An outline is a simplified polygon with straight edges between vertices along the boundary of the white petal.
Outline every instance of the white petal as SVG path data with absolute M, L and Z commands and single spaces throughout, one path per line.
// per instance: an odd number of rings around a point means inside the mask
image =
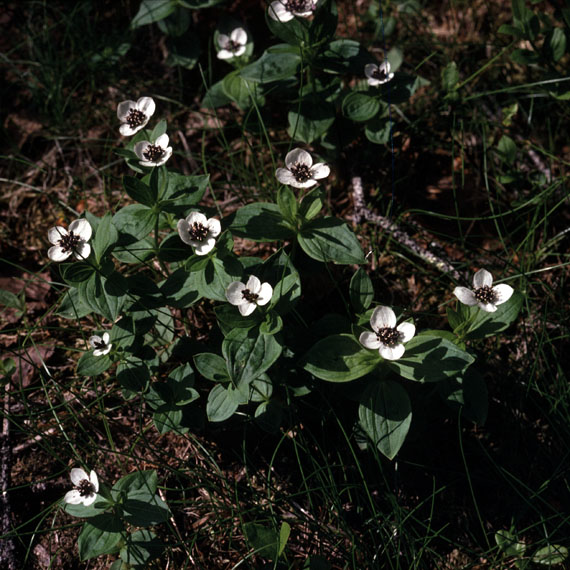
M 186 217 L 186 221 L 191 228 L 194 224 L 198 224 L 203 226 L 207 226 L 208 221 L 205 215 L 198 211 L 194 210 L 189 212 L 188 216 Z
M 61 262 L 65 260 L 70 256 L 72 252 L 68 251 L 64 252 L 62 247 L 58 245 L 53 245 L 48 251 L 48 257 L 53 261 L 57 262 Z
M 205 224 L 208 228 L 209 232 L 213 237 L 217 237 L 221 232 L 221 224 L 219 220 L 215 218 L 209 218 Z
M 102 337 L 102 339 L 105 344 L 109 344 L 110 337 L 108 332 L 105 332 Z
M 293 185 L 297 182 L 291 171 L 285 168 L 276 168 L 275 174 L 279 182 L 283 184 L 289 185 Z
M 456 287 L 453 292 L 453 293 L 461 303 L 465 304 L 469 306 L 475 306 L 478 302 L 474 294 L 470 289 L 463 287 Z
M 510 286 L 506 284 L 500 284 L 493 287 L 493 292 L 496 296 L 495 305 L 499 305 L 509 300 L 514 292 L 514 289 Z
M 244 301 L 242 293 L 246 287 L 243 283 L 238 281 L 235 281 L 230 283 L 226 289 L 225 295 L 228 302 L 234 305 L 241 305 Z
M 313 179 L 319 179 L 326 178 L 330 173 L 330 167 L 323 163 L 317 163 L 312 167 L 310 172 Z
M 73 468 L 70 473 L 70 478 L 73 484 L 77 486 L 78 485 L 79 485 L 82 480 L 89 480 L 89 477 L 87 473 L 81 468 Z
M 403 344 L 400 343 L 393 347 L 389 347 L 382 344 L 380 348 L 379 347 L 379 352 L 382 357 L 387 360 L 396 360 L 402 357 L 405 351 L 405 348 Z
M 62 237 L 68 235 L 68 231 L 64 227 L 60 226 L 56 226 L 48 229 L 48 239 L 50 243 L 54 245 L 58 245 Z
M 261 283 L 259 279 L 254 275 L 251 275 L 248 280 L 246 284 L 246 288 L 253 294 L 258 294 L 261 289 Z
M 79 504 L 83 502 L 83 498 L 80 494 L 80 492 L 76 489 L 74 489 L 67 492 L 64 497 L 64 501 L 69 504 L 75 505 Z
M 219 34 L 218 37 L 218 45 L 222 48 L 226 48 L 226 47 L 230 41 L 230 37 L 228 35 L 224 34 Z
M 169 140 L 168 134 L 164 133 L 161 135 L 156 139 L 154 144 L 161 147 L 165 150 L 168 146 Z
M 134 151 L 138 158 L 142 160 L 145 160 L 144 155 L 144 153 L 149 145 L 150 145 L 150 141 L 141 141 L 137 143 L 136 143 L 134 147 Z
M 215 238 L 207 238 L 205 241 L 197 242 L 197 245 L 194 245 L 195 249 L 195 253 L 198 255 L 205 255 L 211 251 L 215 246 L 216 241 Z
M 394 311 L 389 307 L 384 306 L 380 306 L 375 309 L 371 317 L 370 323 L 374 331 L 378 331 L 383 328 L 387 327 L 394 328 L 397 320 Z
M 397 327 L 398 332 L 402 334 L 400 338 L 401 342 L 408 342 L 415 334 L 416 327 L 413 323 L 407 322 L 402 322 Z
M 384 72 L 386 76 L 389 76 L 390 74 L 390 65 L 389 61 L 385 60 L 378 66 L 379 71 Z
M 103 342 L 103 338 L 97 335 L 94 335 L 89 338 L 89 343 L 93 349 L 94 348 L 95 348 Z
M 136 108 L 147 116 L 147 120 L 154 114 L 156 106 L 154 100 L 150 97 L 142 97 L 138 99 L 136 104 Z
M 242 316 L 248 316 L 252 313 L 253 313 L 257 306 L 255 303 L 248 302 L 246 301 L 238 306 L 239 311 Z
M 285 158 L 285 162 L 286 166 L 290 169 L 292 165 L 299 164 L 305 165 L 310 168 L 313 164 L 313 160 L 310 154 L 302 148 L 297 148 L 292 150 L 287 154 Z
M 494 312 L 497 310 L 497 306 L 493 303 L 489 303 L 485 304 L 485 303 L 478 302 L 477 304 L 480 309 L 486 312 Z
M 217 52 L 217 58 L 223 60 L 225 60 L 230 59 L 236 55 L 232 52 L 225 49 L 223 49 Z
M 82 501 L 85 506 L 88 506 L 95 502 L 95 501 L 97 497 L 96 493 L 93 493 L 88 496 L 84 497 L 83 496 L 83 501 Z
M 492 287 L 493 279 L 491 273 L 484 269 L 481 269 L 477 272 L 476 272 L 473 278 L 473 286 L 475 290 L 481 287 L 485 286 Z
M 129 114 L 131 109 L 135 108 L 137 104 L 134 101 L 128 100 L 127 101 L 123 101 L 118 104 L 117 109 L 117 116 L 119 120 L 123 122 L 127 118 Z
M 239 57 L 244 54 L 246 50 L 246 46 L 245 45 L 241 45 L 240 47 L 236 49 L 233 55 L 235 56 L 233 57 Z
M 268 283 L 266 282 L 261 285 L 261 289 L 258 294 L 257 305 L 262 306 L 266 304 L 271 300 L 273 292 L 273 287 Z
M 381 84 L 381 81 L 375 78 L 368 78 L 368 84 L 371 86 L 377 86 Z
M 373 74 L 378 68 L 377 64 L 372 63 L 368 63 L 370 64 L 366 64 L 364 70 L 365 76 L 369 78 L 373 78 Z
M 75 248 L 74 253 L 75 258 L 80 260 L 88 258 L 90 254 L 91 250 L 91 246 L 85 242 L 81 241 L 82 242 L 79 242 Z
M 97 357 L 106 354 L 105 349 L 102 349 L 98 348 L 94 350 L 93 351 L 93 356 Z
M 94 488 L 95 493 L 99 491 L 99 486 L 98 477 L 95 471 L 91 470 L 90 474 L 89 479 Z M 104 338 L 106 334 L 108 336 L 106 332 L 104 336 Z
M 122 123 L 119 128 L 120 134 L 123 136 L 131 136 L 135 134 L 141 129 L 143 128 L 143 124 L 135 128 L 133 128 L 127 123 Z
M 317 184 L 317 181 L 313 179 L 310 179 L 305 182 L 299 182 L 295 180 L 293 180 L 295 181 L 290 183 L 290 185 L 296 188 L 309 188 Z
M 365 348 L 372 349 L 377 349 L 380 347 L 381 343 L 376 334 L 368 331 L 362 333 L 359 337 L 359 341 Z
M 177 229 L 180 237 L 183 242 L 189 245 L 192 245 L 193 240 L 191 239 L 189 231 L 189 225 L 186 219 L 179 219 L 177 225 Z
M 73 231 L 74 234 L 79 236 L 82 240 L 87 241 L 91 238 L 92 234 L 92 228 L 89 222 L 85 219 L 79 219 L 72 222 L 69 226 L 69 232 Z
M 157 162 L 153 163 L 153 165 L 158 166 L 162 165 L 167 162 L 167 160 L 171 157 L 172 153 L 173 152 L 172 147 L 168 147 L 163 150 L 165 151 L 163 155 Z
M 293 19 L 294 15 L 290 12 L 280 0 L 274 0 L 270 5 L 268 11 L 270 17 L 275 20 L 282 22 L 287 22 Z
M 238 44 L 243 45 L 247 44 L 247 34 L 246 32 L 243 28 L 239 27 L 232 31 L 230 35 L 232 40 Z

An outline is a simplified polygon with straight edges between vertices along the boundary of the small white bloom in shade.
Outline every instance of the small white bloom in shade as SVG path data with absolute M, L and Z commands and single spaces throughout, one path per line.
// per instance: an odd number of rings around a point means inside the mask
M 70 475 L 71 480 L 75 488 L 67 492 L 64 498 L 65 502 L 71 504 L 76 505 L 82 503 L 86 506 L 91 505 L 96 499 L 99 488 L 99 484 L 97 474 L 92 470 L 89 475 L 81 468 L 72 468 Z
M 324 163 L 318 163 L 313 165 L 313 159 L 307 151 L 297 148 L 292 150 L 286 155 L 285 160 L 286 168 L 278 168 L 275 173 L 279 182 L 298 188 L 308 188 L 317 184 L 317 180 L 325 178 L 330 174 L 330 167 Z
M 273 292 L 272 286 L 268 283 L 261 283 L 258 277 L 251 275 L 246 284 L 238 281 L 234 281 L 226 288 L 226 298 L 231 304 L 237 306 L 241 315 L 246 316 L 250 315 L 257 307 L 267 304 L 271 299 Z
M 146 167 L 151 167 L 163 165 L 170 157 L 173 151 L 171 146 L 168 146 L 169 142 L 169 136 L 165 133 L 157 138 L 154 143 L 147 141 L 141 141 L 135 144 L 134 151 L 139 159 L 139 164 Z
M 177 227 L 179 235 L 183 242 L 193 247 L 197 255 L 205 255 L 214 248 L 216 242 L 216 238 L 221 232 L 221 226 L 220 221 L 215 218 L 207 219 L 205 215 L 197 211 L 191 211 L 187 217 L 178 221 Z
M 109 333 L 105 332 L 102 336 L 94 335 L 89 338 L 90 345 L 94 348 L 93 355 L 96 356 L 100 356 L 108 354 L 112 346 L 109 342 L 110 338 Z
M 481 269 L 474 274 L 473 281 L 473 290 L 463 287 L 456 287 L 453 292 L 460 302 L 469 306 L 473 306 L 477 305 L 481 310 L 488 312 L 495 312 L 498 305 L 504 303 L 510 299 L 514 291 L 512 287 L 506 284 L 500 284 L 492 287 L 493 278 L 490 272 L 484 269 Z
M 142 97 L 135 101 L 128 100 L 119 103 L 117 107 L 117 116 L 121 123 L 119 130 L 123 136 L 129 136 L 133 135 L 146 126 L 150 118 L 154 113 L 156 108 L 154 100 L 149 97 Z
M 415 325 L 408 322 L 403 322 L 396 326 L 397 319 L 395 313 L 391 308 L 384 306 L 380 306 L 375 309 L 371 317 L 370 323 L 374 332 L 363 332 L 359 338 L 360 343 L 366 348 L 371 349 L 378 349 L 381 356 L 387 360 L 396 360 L 402 357 L 405 351 L 404 343 L 408 342 L 415 334 Z
M 229 36 L 224 34 L 218 34 L 218 44 L 221 49 L 218 51 L 217 56 L 220 59 L 229 59 L 234 57 L 238 57 L 244 54 L 246 50 L 247 38 L 247 33 L 243 28 L 239 27 L 231 32 Z
M 48 239 L 52 246 L 48 251 L 48 256 L 52 261 L 59 262 L 64 261 L 73 254 L 76 259 L 85 259 L 90 255 L 91 247 L 87 242 L 91 238 L 92 232 L 91 224 L 85 219 L 79 219 L 72 222 L 67 230 L 61 226 L 57 226 L 53 227 L 48 230 Z
M 389 81 L 394 77 L 394 73 L 390 73 L 390 65 L 387 60 L 378 65 L 371 63 L 365 65 L 365 74 L 368 79 L 368 84 L 371 86 L 377 86 L 385 83 Z
M 269 7 L 269 16 L 274 20 L 282 22 L 287 22 L 293 19 L 295 16 L 300 17 L 307 18 L 311 16 L 316 8 L 318 0 L 274 0 Z

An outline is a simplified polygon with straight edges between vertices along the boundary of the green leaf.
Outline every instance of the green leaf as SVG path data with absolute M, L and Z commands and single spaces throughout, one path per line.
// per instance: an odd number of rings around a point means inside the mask
M 66 319 L 79 319 L 91 313 L 91 308 L 81 300 L 78 290 L 75 288 L 71 288 L 62 296 L 60 304 L 56 312 L 56 314 Z
M 374 296 L 374 291 L 372 282 L 365 270 L 361 266 L 353 276 L 350 282 L 349 289 L 349 294 L 352 305 L 356 313 L 364 313 L 370 306 Z
M 244 531 L 248 541 L 255 550 L 256 554 L 275 561 L 278 558 L 281 547 L 280 536 L 275 530 L 254 522 L 244 523 Z
M 119 551 L 119 544 L 122 538 L 123 524 L 118 518 L 111 514 L 102 514 L 91 518 L 83 524 L 83 528 L 78 539 L 78 546 L 80 558 L 82 561 L 105 554 L 111 554 Z
M 338 12 L 335 0 L 328 0 L 330 1 L 319 2 L 312 21 L 309 28 L 309 38 L 311 46 L 320 45 L 333 38 L 338 24 Z
M 392 123 L 389 118 L 381 118 L 377 119 L 374 119 L 365 125 L 365 137 L 371 142 L 375 144 L 385 144 L 389 142 L 392 128 Z
M 383 380 L 372 383 L 360 397 L 359 416 L 361 426 L 376 446 L 380 452 L 390 459 L 394 458 L 405 441 L 411 422 L 412 417 L 411 404 L 406 391 L 400 384 L 389 380 Z
M 448 405 L 455 409 L 459 408 L 464 416 L 475 423 L 482 426 L 486 422 L 488 411 L 488 394 L 485 380 L 475 367 L 471 366 L 460 376 L 454 377 L 444 380 L 438 385 L 438 389 Z
M 365 65 L 373 61 L 369 53 L 357 41 L 349 39 L 338 39 L 331 42 L 321 55 L 317 56 L 316 63 L 320 67 L 325 71 L 331 73 L 351 73 L 357 75 L 362 75 Z
M 527 65 L 538 64 L 540 60 L 540 56 L 533 51 L 526 49 L 514 49 L 510 56 L 512 61 L 519 64 L 523 65 Z
M 305 98 L 300 107 L 296 107 L 288 113 L 288 134 L 294 140 L 300 141 L 309 144 L 327 132 L 335 120 L 335 112 L 333 106 L 321 100 L 316 104 L 314 96 L 309 99 Z
M 168 301 L 168 305 L 177 308 L 185 308 L 189 307 L 199 300 L 202 296 L 198 289 L 198 275 L 194 272 L 188 272 L 183 268 L 179 268 L 166 279 L 160 286 L 161 293 Z
M 117 500 L 122 493 L 126 496 L 137 495 L 142 491 L 154 496 L 158 486 L 158 477 L 155 470 L 139 470 L 124 476 L 115 483 L 112 489 L 112 494 Z
M 76 285 L 92 277 L 95 271 L 95 267 L 90 263 L 78 261 L 78 262 L 62 265 L 61 269 L 63 278 L 69 285 Z
M 113 224 L 121 233 L 131 237 L 130 243 L 141 240 L 146 237 L 155 226 L 156 218 L 156 214 L 149 208 L 140 204 L 133 204 L 124 207 L 117 211 L 113 217 Z
M 135 177 L 129 176 L 128 175 L 123 177 L 123 186 L 128 195 L 135 201 L 147 206 L 152 207 L 156 201 L 156 193 L 153 192 L 150 187 L 141 180 Z
M 232 416 L 237 409 L 239 404 L 236 401 L 233 395 L 223 386 L 218 384 L 213 387 L 208 396 L 206 408 L 207 417 L 210 422 L 220 422 L 225 420 Z
M 210 109 L 216 108 L 227 104 L 231 102 L 231 100 L 225 93 L 223 86 L 223 80 L 222 80 L 210 86 L 203 98 L 200 106 L 205 108 Z
M 198 210 L 200 209 L 195 207 L 203 197 L 209 183 L 209 175 L 192 175 L 188 176 L 173 172 L 168 171 L 167 186 L 164 194 L 161 200 L 161 208 L 165 211 L 178 216 L 181 218 L 187 216 L 190 210 L 194 209 Z
M 536 564 L 546 565 L 551 566 L 563 563 L 568 557 L 568 549 L 562 545 L 554 544 L 541 548 L 536 551 L 532 557 L 532 561 Z
M 342 112 L 345 117 L 357 122 L 364 122 L 370 120 L 377 114 L 380 109 L 380 102 L 375 98 L 360 92 L 351 92 L 342 100 Z
M 163 19 L 169 16 L 176 8 L 177 4 L 177 0 L 142 0 L 139 9 L 137 13 L 131 22 L 131 30 Z
M 456 376 L 466 370 L 475 359 L 472 355 L 460 348 L 449 340 L 431 333 L 421 333 L 412 338 L 405 346 L 405 353 L 401 359 L 385 362 L 405 378 L 420 382 L 437 382 L 447 378 Z
M 317 342 L 302 358 L 301 365 L 304 369 L 318 378 L 332 382 L 347 382 L 362 377 L 375 369 L 381 360 L 378 351 L 371 351 L 364 348 L 352 335 L 346 334 L 329 336 Z
M 86 506 L 82 504 L 73 505 L 65 502 L 62 498 L 61 505 L 66 513 L 70 514 L 72 516 L 80 518 L 91 518 L 103 514 L 103 512 L 111 506 L 110 502 L 99 494 L 98 494 L 94 502 L 90 505 Z
M 179 66 L 185 69 L 193 69 L 199 60 L 200 54 L 200 43 L 198 34 L 189 31 L 180 37 L 168 37 L 166 44 L 168 51 L 168 56 L 165 63 L 170 66 Z
M 116 246 L 113 250 L 112 254 L 116 259 L 122 263 L 133 264 L 141 264 L 150 259 L 155 254 L 155 244 L 153 239 L 149 237 L 146 237 L 138 241 L 131 241 L 129 244 Z
M 289 52 L 282 52 L 272 53 L 265 51 L 259 59 L 241 69 L 240 74 L 242 78 L 246 80 L 263 84 L 283 79 L 287 79 L 295 75 L 301 62 L 301 58 L 298 54 Z
M 295 195 L 289 186 L 282 185 L 279 189 L 277 195 L 277 204 L 282 215 L 287 221 L 293 224 L 296 222 L 298 208 L 298 204 Z
M 0 304 L 7 306 L 5 307 L 14 308 L 24 312 L 25 309 L 25 300 L 11 292 L 6 290 L 0 289 Z
M 323 188 L 315 188 L 306 194 L 302 199 L 299 209 L 299 215 L 305 220 L 309 221 L 319 214 L 323 207 L 325 195 Z
M 120 363 L 117 369 L 117 379 L 123 389 L 129 392 L 137 393 L 142 392 L 146 389 L 150 381 L 150 372 L 148 367 L 142 360 L 134 358 L 136 359 L 130 359 L 125 362 Z
M 108 277 L 98 274 L 94 274 L 86 281 L 81 282 L 78 286 L 79 293 L 83 302 L 89 305 L 94 312 L 103 316 L 111 321 L 115 321 L 120 315 L 122 309 L 127 299 L 127 293 L 128 289 L 126 281 L 122 275 L 114 271 Z
M 495 533 L 494 538 L 497 545 L 502 552 L 507 556 L 514 556 L 518 557 L 523 556 L 526 549 L 525 543 L 518 541 L 516 536 L 506 530 L 500 530 Z
M 327 217 L 314 220 L 302 227 L 301 232 L 298 237 L 300 245 L 307 255 L 319 261 L 328 262 L 334 262 L 340 264 L 363 264 L 365 260 L 360 243 L 353 232 L 344 221 L 333 217 Z
M 281 525 L 279 533 L 279 547 L 277 555 L 278 558 L 282 554 L 288 541 L 290 534 L 291 528 L 288 523 L 284 521 Z
M 193 360 L 197 370 L 204 377 L 215 382 L 227 383 L 230 379 L 226 365 L 226 361 L 221 356 L 211 353 L 201 353 L 193 356 Z
M 123 511 L 125 519 L 128 523 L 139 527 L 143 527 L 160 524 L 168 520 L 170 513 L 167 504 L 158 496 L 141 489 L 140 491 L 130 491 L 127 495 L 127 497 L 123 504 Z
M 258 203 L 249 204 L 240 208 L 236 213 L 229 227 L 230 231 L 235 235 L 247 238 L 251 240 L 264 242 L 285 240 L 293 238 L 295 234 L 293 230 L 287 225 L 277 205 L 270 203 Z
M 555 62 L 558 62 L 565 54 L 567 46 L 567 40 L 566 35 L 563 29 L 555 26 L 553 29 L 549 31 L 545 39 L 544 46 L 547 56 Z
M 455 89 L 457 84 L 459 81 L 459 73 L 457 69 L 457 64 L 452 61 L 442 70 L 441 75 L 441 82 L 443 90 L 449 92 Z
M 183 8 L 177 7 L 175 11 L 166 18 L 157 22 L 158 27 L 166 36 L 179 37 L 183 35 L 188 31 L 191 21 L 189 12 Z
M 227 301 L 225 292 L 230 283 L 240 279 L 242 272 L 242 267 L 238 260 L 234 257 L 227 256 L 223 258 L 211 258 L 203 271 L 197 273 L 197 283 L 198 289 L 201 295 L 206 298 L 223 302 Z
M 97 376 L 109 369 L 113 362 L 108 355 L 93 356 L 93 351 L 89 351 L 83 353 L 78 362 L 77 367 L 77 374 L 80 376 Z
M 266 23 L 270 31 L 281 40 L 293 46 L 299 46 L 308 42 L 309 38 L 309 24 L 305 19 L 299 18 L 295 18 L 287 22 L 281 22 L 270 17 L 268 11 L 266 13 Z
M 521 29 L 519 27 L 507 24 L 503 24 L 498 28 L 498 33 L 502 34 L 511 35 L 519 39 L 524 37 L 524 31 Z
M 128 535 L 123 546 L 120 551 L 120 556 L 121 560 L 130 565 L 129 568 L 136 566 L 143 566 L 160 555 L 165 548 L 161 541 L 157 539 L 155 534 L 148 530 L 142 529 L 134 532 Z
M 506 135 L 503 135 L 497 144 L 497 150 L 504 161 L 509 165 L 513 165 L 516 158 L 517 148 L 516 144 L 511 138 Z
M 257 88 L 256 83 L 248 81 L 241 76 L 239 70 L 236 70 L 226 75 L 222 81 L 222 87 L 225 94 L 228 98 L 236 103 L 241 109 L 246 109 L 252 104 L 252 100 L 256 100 L 255 94 L 256 96 Z
M 98 264 L 111 248 L 112 249 L 119 239 L 118 232 L 112 221 L 112 217 L 110 213 L 107 213 L 101 220 L 97 228 L 95 236 L 93 240 L 93 247 L 97 262 Z

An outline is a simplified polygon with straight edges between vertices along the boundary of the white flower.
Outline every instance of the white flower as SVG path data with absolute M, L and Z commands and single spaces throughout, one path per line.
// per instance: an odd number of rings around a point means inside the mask
M 463 287 L 456 287 L 453 292 L 460 302 L 469 306 L 477 305 L 482 310 L 488 312 L 496 312 L 497 306 L 509 300 L 514 291 L 512 287 L 506 284 L 492 286 L 493 280 L 491 273 L 484 269 L 481 269 L 474 274 L 473 281 L 473 290 Z
M 89 338 L 90 345 L 94 348 L 93 355 L 95 356 L 99 356 L 108 354 L 112 346 L 112 343 L 109 343 L 110 338 L 108 332 L 105 332 L 102 336 L 94 335 Z
M 81 503 L 85 506 L 91 505 L 96 499 L 99 488 L 99 484 L 97 474 L 92 470 L 89 476 L 82 468 L 72 468 L 70 475 L 71 480 L 75 488 L 67 492 L 64 498 L 65 502 L 71 504 L 76 505 Z
M 142 97 L 135 101 L 128 100 L 119 103 L 117 107 L 117 118 L 121 121 L 120 132 L 123 136 L 131 136 L 146 126 L 150 118 L 155 113 L 155 103 L 153 99 L 149 97 Z
M 169 140 L 169 136 L 165 133 L 161 135 L 152 143 L 148 141 L 141 141 L 135 144 L 134 151 L 139 159 L 142 159 L 138 162 L 143 166 L 150 167 L 163 165 L 168 160 L 172 154 L 172 147 L 168 146 Z
M 394 73 L 390 73 L 390 65 L 387 60 L 378 65 L 372 63 L 366 64 L 364 70 L 365 74 L 368 79 L 368 84 L 371 86 L 376 86 L 380 85 L 389 81 L 394 77 Z
M 324 163 L 318 163 L 313 166 L 313 160 L 310 154 L 302 149 L 298 148 L 290 151 L 285 158 L 286 168 L 278 168 L 275 173 L 278 180 L 282 183 L 298 188 L 308 188 L 315 185 L 318 179 L 326 178 L 330 173 L 330 167 Z
M 221 49 L 218 51 L 217 56 L 220 59 L 229 59 L 234 57 L 238 57 L 244 54 L 246 50 L 247 38 L 247 33 L 243 28 L 239 27 L 230 32 L 230 36 L 223 34 L 218 34 L 218 44 Z
M 48 251 L 48 256 L 52 261 L 59 262 L 66 260 L 72 253 L 76 259 L 85 259 L 90 255 L 91 248 L 87 241 L 91 238 L 92 232 L 91 224 L 85 219 L 79 219 L 74 221 L 69 225 L 69 229 L 59 226 L 52 227 L 48 231 L 48 240 L 53 245 Z
M 405 351 L 404 343 L 409 341 L 415 335 L 415 325 L 408 322 L 402 322 L 396 327 L 397 318 L 394 312 L 391 308 L 384 306 L 380 306 L 375 309 L 371 317 L 370 323 L 374 332 L 363 332 L 359 338 L 360 343 L 366 348 L 371 349 L 378 349 L 381 356 L 387 360 L 396 360 L 402 357 Z
M 214 218 L 207 219 L 205 215 L 197 211 L 191 211 L 187 217 L 179 220 L 177 226 L 178 232 L 182 241 L 194 248 L 197 255 L 205 255 L 214 248 L 217 236 L 221 233 L 221 226 L 220 221 Z
M 226 299 L 233 305 L 238 306 L 239 311 L 242 316 L 248 316 L 255 310 L 257 306 L 261 306 L 267 304 L 271 299 L 273 292 L 272 286 L 268 283 L 261 283 L 258 277 L 251 275 L 246 284 L 236 281 L 230 283 L 226 290 Z
M 287 22 L 291 20 L 296 16 L 306 18 L 312 15 L 317 5 L 318 0 L 274 0 L 269 7 L 269 16 L 274 20 L 282 22 Z

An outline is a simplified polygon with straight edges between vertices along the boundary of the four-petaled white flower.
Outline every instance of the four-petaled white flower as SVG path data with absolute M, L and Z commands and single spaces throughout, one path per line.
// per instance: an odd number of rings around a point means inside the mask
M 182 241 L 193 247 L 197 255 L 205 255 L 214 248 L 217 236 L 221 233 L 221 226 L 220 221 L 214 218 L 207 219 L 205 215 L 197 211 L 191 211 L 187 217 L 179 220 L 177 226 L 178 232 Z
M 415 335 L 415 325 L 408 322 L 403 322 L 396 326 L 397 319 L 395 313 L 391 308 L 385 306 L 381 306 L 376 308 L 372 314 L 370 322 L 372 328 L 374 332 L 362 332 L 359 338 L 360 343 L 366 348 L 371 349 L 378 349 L 381 356 L 387 360 L 396 360 L 402 357 L 405 351 L 404 343 L 409 341 Z
M 169 140 L 168 134 L 164 133 L 157 138 L 154 143 L 147 141 L 141 141 L 135 144 L 134 151 L 139 159 L 139 164 L 146 167 L 151 167 L 163 165 L 170 157 L 173 151 L 171 146 L 168 146 Z
M 269 16 L 274 20 L 282 22 L 287 22 L 293 19 L 295 16 L 300 17 L 307 18 L 311 16 L 316 8 L 318 0 L 274 0 L 269 7 Z
M 117 116 L 121 123 L 119 130 L 123 136 L 131 136 L 146 126 L 150 118 L 154 113 L 156 108 L 154 100 L 149 97 L 142 97 L 135 101 L 128 100 L 119 103 L 117 109 Z
M 226 290 L 226 298 L 231 304 L 237 306 L 241 315 L 246 316 L 250 315 L 257 307 L 267 304 L 271 299 L 273 292 L 272 286 L 268 283 L 261 283 L 258 277 L 251 275 L 246 284 L 236 281 L 230 283 Z
M 64 498 L 65 502 L 71 504 L 76 505 L 81 503 L 85 506 L 91 505 L 96 499 L 99 488 L 99 484 L 97 474 L 92 470 L 89 475 L 81 468 L 73 468 L 70 473 L 71 480 L 75 488 L 67 492 Z
M 298 148 L 292 150 L 286 155 L 285 160 L 286 168 L 278 168 L 275 173 L 278 180 L 282 183 L 298 188 L 308 188 L 317 184 L 317 180 L 325 178 L 330 174 L 330 167 L 324 163 L 318 163 L 313 165 L 313 160 L 310 154 L 302 149 Z
M 473 281 L 473 290 L 463 287 L 456 287 L 453 292 L 460 302 L 469 306 L 477 305 L 482 310 L 488 312 L 496 312 L 497 306 L 509 300 L 514 291 L 512 287 L 506 284 L 500 284 L 492 287 L 493 278 L 490 272 L 484 269 L 481 269 L 474 274 Z
M 48 239 L 52 246 L 48 251 L 48 256 L 52 261 L 59 262 L 64 261 L 73 254 L 76 259 L 85 259 L 90 255 L 91 248 L 87 241 L 91 238 L 92 232 L 91 224 L 85 219 L 79 219 L 72 222 L 67 229 L 61 226 L 57 226 L 53 227 L 48 230 Z
M 100 356 L 108 354 L 112 346 L 112 343 L 109 343 L 110 337 L 108 332 L 104 332 L 102 337 L 97 335 L 92 335 L 89 339 L 90 345 L 94 348 L 93 353 L 94 356 Z
M 365 74 L 368 79 L 368 84 L 371 86 L 377 86 L 385 83 L 389 81 L 394 77 L 394 73 L 390 71 L 390 63 L 386 60 L 378 65 L 373 63 L 366 64 L 364 70 Z
M 247 33 L 243 28 L 239 27 L 231 32 L 229 36 L 225 34 L 218 34 L 218 44 L 221 49 L 218 51 L 217 56 L 220 59 L 229 59 L 234 57 L 238 57 L 244 54 L 246 50 L 247 38 Z

